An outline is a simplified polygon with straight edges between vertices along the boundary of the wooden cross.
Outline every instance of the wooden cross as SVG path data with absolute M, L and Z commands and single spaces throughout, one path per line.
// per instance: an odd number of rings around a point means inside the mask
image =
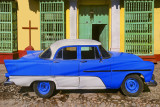
M 29 29 L 29 46 L 31 46 L 31 29 L 39 29 L 36 27 L 31 27 L 31 21 L 29 19 L 29 27 L 22 27 L 22 29 Z

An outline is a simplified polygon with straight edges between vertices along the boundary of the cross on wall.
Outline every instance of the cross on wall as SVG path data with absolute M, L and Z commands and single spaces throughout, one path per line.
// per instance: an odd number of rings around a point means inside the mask
M 31 30 L 34 29 L 38 29 L 38 27 L 31 27 L 31 20 L 29 20 L 29 27 L 22 27 L 22 29 L 29 29 L 29 47 L 31 47 Z

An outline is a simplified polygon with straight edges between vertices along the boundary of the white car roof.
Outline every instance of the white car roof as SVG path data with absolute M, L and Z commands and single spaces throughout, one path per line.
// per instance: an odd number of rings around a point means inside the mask
M 51 58 L 52 59 L 56 53 L 56 51 L 60 48 L 64 46 L 68 46 L 79 45 L 101 45 L 101 43 L 95 40 L 85 39 L 65 39 L 57 41 L 50 46 L 51 50 L 52 53 Z

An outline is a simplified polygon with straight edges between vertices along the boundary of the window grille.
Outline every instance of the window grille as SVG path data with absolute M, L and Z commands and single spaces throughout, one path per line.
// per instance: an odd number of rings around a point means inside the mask
M 154 0 L 124 0 L 125 16 L 125 52 L 130 53 L 136 54 L 139 55 L 150 55 L 154 54 Z
M 42 0 L 44 1 L 40 1 L 40 23 L 41 29 L 40 27 L 41 31 L 40 30 L 41 38 L 41 49 L 43 49 L 43 50 L 49 46 L 53 43 L 58 40 L 64 39 L 64 1 L 62 0 L 56 0 L 46 1 Z
M 0 52 L 7 53 L 11 53 L 17 51 L 17 6 L 15 2 L 7 1 L 1 1 L 0 4 Z

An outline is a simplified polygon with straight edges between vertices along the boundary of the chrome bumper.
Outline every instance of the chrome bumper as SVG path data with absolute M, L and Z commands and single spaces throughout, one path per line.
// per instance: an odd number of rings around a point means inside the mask
M 147 82 L 145 83 L 149 86 L 157 86 L 157 82 L 154 80 L 149 81 L 151 82 Z
M 10 79 L 8 77 L 4 83 L 4 86 L 10 85 L 14 85 L 14 82 L 8 80 Z

